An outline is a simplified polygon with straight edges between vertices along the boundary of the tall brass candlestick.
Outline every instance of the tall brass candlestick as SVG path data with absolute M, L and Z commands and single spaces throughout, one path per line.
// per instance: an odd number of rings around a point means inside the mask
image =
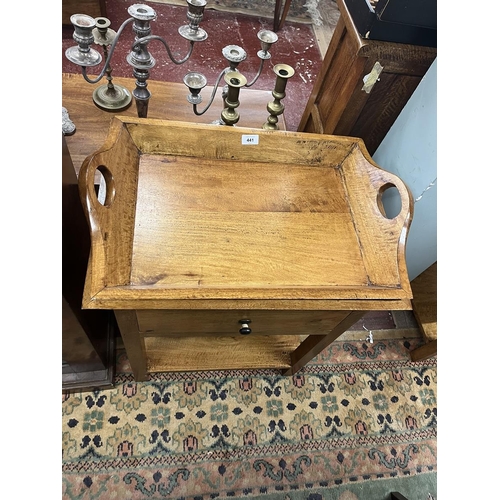
M 237 71 L 232 71 L 224 74 L 224 79 L 228 87 L 227 97 L 225 99 L 225 107 L 221 114 L 221 118 L 224 123 L 229 126 L 232 126 L 238 122 L 240 117 L 236 109 L 240 105 L 239 96 L 240 88 L 244 86 L 247 82 L 247 80 L 242 74 Z
M 286 64 L 278 64 L 273 67 L 273 70 L 277 77 L 276 80 L 275 87 L 272 93 L 274 100 L 269 102 L 267 106 L 267 109 L 270 114 L 266 123 L 265 122 L 262 129 L 273 130 L 278 130 L 278 116 L 284 112 L 285 107 L 281 102 L 286 96 L 285 90 L 288 79 L 294 75 L 294 69 L 290 66 Z

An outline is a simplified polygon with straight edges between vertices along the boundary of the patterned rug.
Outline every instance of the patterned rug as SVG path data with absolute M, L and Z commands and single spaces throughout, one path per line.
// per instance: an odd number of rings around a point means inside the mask
M 397 491 L 413 499 L 436 498 L 437 461 L 437 358 L 415 363 L 410 362 L 409 351 L 418 346 L 419 340 L 385 340 L 373 342 L 335 342 L 294 377 L 284 377 L 274 370 L 260 370 L 158 374 L 148 382 L 134 383 L 125 353 L 118 353 L 116 384 L 113 389 L 62 395 L 62 430 L 63 500 L 84 499 L 162 499 L 205 500 L 217 498 L 285 500 L 367 500 L 388 499 L 390 491 Z
M 259 17 L 270 18 L 274 18 L 275 0 L 207 0 L 207 4 L 206 9 L 212 9 L 224 12 L 236 13 Z M 291 0 L 290 9 L 286 18 L 290 22 L 294 22 L 310 24 L 321 24 L 321 16 L 317 8 L 319 0 Z M 161 3 L 186 7 L 186 0 L 151 0 L 151 3 Z M 282 7 L 286 1 L 282 0 Z

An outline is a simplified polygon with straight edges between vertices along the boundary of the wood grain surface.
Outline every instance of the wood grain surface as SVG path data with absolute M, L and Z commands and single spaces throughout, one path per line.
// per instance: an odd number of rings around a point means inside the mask
M 235 296 L 259 298 L 259 289 L 301 289 L 300 298 L 308 298 L 309 289 L 324 290 L 324 298 L 362 298 L 373 293 L 386 299 L 410 298 L 404 262 L 404 245 L 412 211 L 411 195 L 400 179 L 371 163 L 363 153 L 361 141 L 288 132 L 259 131 L 259 147 L 241 145 L 241 131 L 234 128 L 130 118 L 115 118 L 104 146 L 84 163 L 80 177 L 81 196 L 86 204 L 94 242 L 88 307 L 99 291 L 114 286 L 165 288 L 167 298 L 175 298 L 175 288 L 182 294 L 187 289 L 199 298 L 219 298 L 220 290 L 235 290 Z M 401 194 L 402 206 L 400 214 L 392 219 L 386 219 L 380 200 L 383 189 L 395 185 Z M 112 199 L 108 206 L 99 203 L 92 183 L 97 169 L 107 172 Z M 263 180 L 272 179 L 267 184 L 275 187 L 274 196 L 261 187 Z M 320 188 L 314 192 L 315 180 Z M 138 288 L 138 298 L 143 292 Z
M 349 313 L 344 311 L 275 311 L 246 309 L 244 310 L 194 310 L 186 311 L 164 310 L 137 310 L 137 319 L 139 331 L 146 336 L 188 336 L 208 336 L 227 335 L 238 336 L 243 321 L 248 319 L 251 330 L 250 335 L 326 335 Z
M 179 371 L 192 371 L 240 369 L 273 368 L 287 369 L 290 365 L 290 355 L 300 344 L 300 338 L 295 336 L 279 336 L 231 337 L 191 337 L 183 339 L 164 337 L 150 337 L 145 339 L 147 356 L 148 372 Z
M 412 302 L 414 315 L 421 330 L 426 343 L 422 346 L 412 351 L 411 354 L 412 360 L 415 361 L 428 358 L 437 354 L 437 262 L 436 262 L 411 281 L 413 296 Z

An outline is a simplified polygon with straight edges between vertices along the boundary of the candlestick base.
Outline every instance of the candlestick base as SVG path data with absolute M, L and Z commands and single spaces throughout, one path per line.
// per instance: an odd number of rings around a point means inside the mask
M 93 98 L 95 105 L 102 109 L 112 111 L 118 111 L 123 110 L 129 107 L 132 101 L 132 96 L 130 91 L 124 87 L 112 83 L 111 89 L 108 84 L 99 86 L 93 93 Z

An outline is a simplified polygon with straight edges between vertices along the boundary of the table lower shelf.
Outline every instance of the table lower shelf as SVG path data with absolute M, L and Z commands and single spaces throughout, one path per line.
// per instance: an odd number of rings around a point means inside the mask
M 182 338 L 178 336 L 172 337 L 148 337 L 144 338 L 147 369 L 149 373 L 172 371 L 203 371 L 237 369 L 248 369 L 265 368 L 288 369 L 291 365 L 291 354 L 301 343 L 303 337 L 290 335 L 250 336 L 246 337 L 212 336 Z
M 291 376 L 303 367 L 364 315 L 364 311 L 344 311 L 343 318 L 324 335 L 287 334 L 287 328 L 261 335 L 254 334 L 230 336 L 225 332 L 209 334 L 204 330 L 198 335 L 189 332 L 166 335 L 155 334 L 154 329 L 144 330 L 139 326 L 137 310 L 117 310 L 115 314 L 130 364 L 136 381 L 147 381 L 149 373 L 191 371 L 208 371 L 269 368 L 281 370 L 283 375 Z

